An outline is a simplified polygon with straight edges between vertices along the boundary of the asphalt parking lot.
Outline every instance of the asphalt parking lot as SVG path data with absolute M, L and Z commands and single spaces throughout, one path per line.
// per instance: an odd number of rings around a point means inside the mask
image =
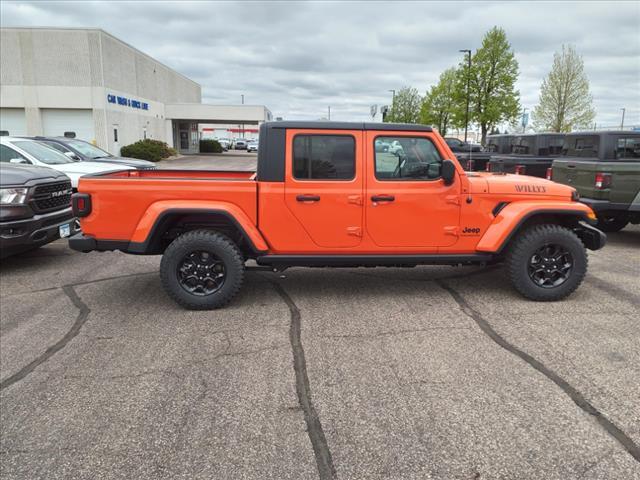
M 640 226 L 610 235 L 607 248 L 590 254 L 590 271 L 581 288 L 566 301 L 543 304 L 524 300 L 510 286 L 501 268 L 422 267 L 411 269 L 290 269 L 283 275 L 250 271 L 241 294 L 224 310 L 196 313 L 180 309 L 163 293 L 158 275 L 159 257 L 130 256 L 115 252 L 81 254 L 68 249 L 64 241 L 3 261 L 0 267 L 0 457 L 2 478 L 314 479 L 452 478 L 469 479 L 640 479 L 640 322 Z M 197 167 L 210 158 L 189 158 L 162 167 Z M 236 157 L 250 165 L 251 155 Z

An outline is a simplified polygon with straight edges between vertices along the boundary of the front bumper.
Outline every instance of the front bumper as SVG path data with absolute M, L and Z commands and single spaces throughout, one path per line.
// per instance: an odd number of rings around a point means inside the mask
M 59 231 L 59 227 L 66 224 L 70 225 L 70 230 L 72 235 L 77 232 L 76 225 L 76 220 L 70 207 L 65 209 L 45 214 L 38 215 L 25 219 L 0 222 L 0 257 L 4 258 L 8 256 L 28 250 L 32 248 L 44 245 L 60 238 Z
M 596 228 L 586 223 L 581 221 L 574 230 L 585 246 L 590 250 L 598 250 L 605 246 L 607 238 L 603 232 Z

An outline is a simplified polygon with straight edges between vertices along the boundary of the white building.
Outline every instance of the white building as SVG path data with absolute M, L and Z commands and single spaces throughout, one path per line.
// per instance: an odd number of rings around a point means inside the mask
M 205 105 L 201 103 L 201 86 L 188 78 L 100 29 L 40 28 L 2 28 L 0 40 L 0 130 L 3 134 L 61 136 L 65 134 L 93 142 L 114 154 L 118 154 L 120 147 L 144 138 L 158 139 L 166 142 L 183 153 L 198 152 L 199 123 L 214 124 L 258 125 L 271 119 L 271 113 L 266 107 L 245 105 L 227 106 Z

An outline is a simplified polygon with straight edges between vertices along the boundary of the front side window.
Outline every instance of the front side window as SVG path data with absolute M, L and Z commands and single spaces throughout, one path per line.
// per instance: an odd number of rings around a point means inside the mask
M 430 140 L 422 137 L 377 137 L 392 146 L 387 152 L 375 151 L 375 177 L 380 180 L 432 180 L 441 177 L 442 158 L 435 146 Z
M 626 158 L 624 159 L 636 159 L 640 158 L 640 137 L 625 137 L 617 139 L 616 148 L 616 153 L 615 157 L 618 159 Z
M 62 164 L 73 163 L 74 161 L 58 151 L 42 143 L 29 140 L 23 141 L 14 141 L 15 146 L 23 150 L 37 159 L 37 160 L 49 165 L 56 164 Z
M 344 135 L 297 135 L 293 142 L 293 175 L 295 179 L 302 180 L 322 179 L 327 180 L 352 180 L 355 176 L 355 137 Z

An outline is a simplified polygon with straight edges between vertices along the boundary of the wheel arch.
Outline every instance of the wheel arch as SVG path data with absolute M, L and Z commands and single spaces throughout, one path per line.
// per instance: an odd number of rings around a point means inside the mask
M 539 207 L 539 205 L 523 205 L 511 204 L 502 209 L 487 230 L 476 247 L 477 251 L 491 252 L 499 255 L 503 254 L 517 234 L 532 226 L 545 223 L 565 226 L 569 228 L 577 228 L 581 221 L 591 221 L 589 214 L 593 212 L 586 205 L 577 203 L 568 203 L 564 205 Z
M 234 242 L 246 257 L 253 258 L 269 250 L 266 243 L 255 226 L 245 215 L 227 208 L 219 207 L 191 207 L 169 208 L 163 209 L 154 216 L 151 222 L 143 217 L 135 234 L 140 238 L 140 232 L 144 231 L 144 239 L 140 241 L 131 241 L 128 249 L 131 253 L 150 254 L 162 254 L 170 242 L 184 232 L 200 229 L 211 229 L 224 234 Z

